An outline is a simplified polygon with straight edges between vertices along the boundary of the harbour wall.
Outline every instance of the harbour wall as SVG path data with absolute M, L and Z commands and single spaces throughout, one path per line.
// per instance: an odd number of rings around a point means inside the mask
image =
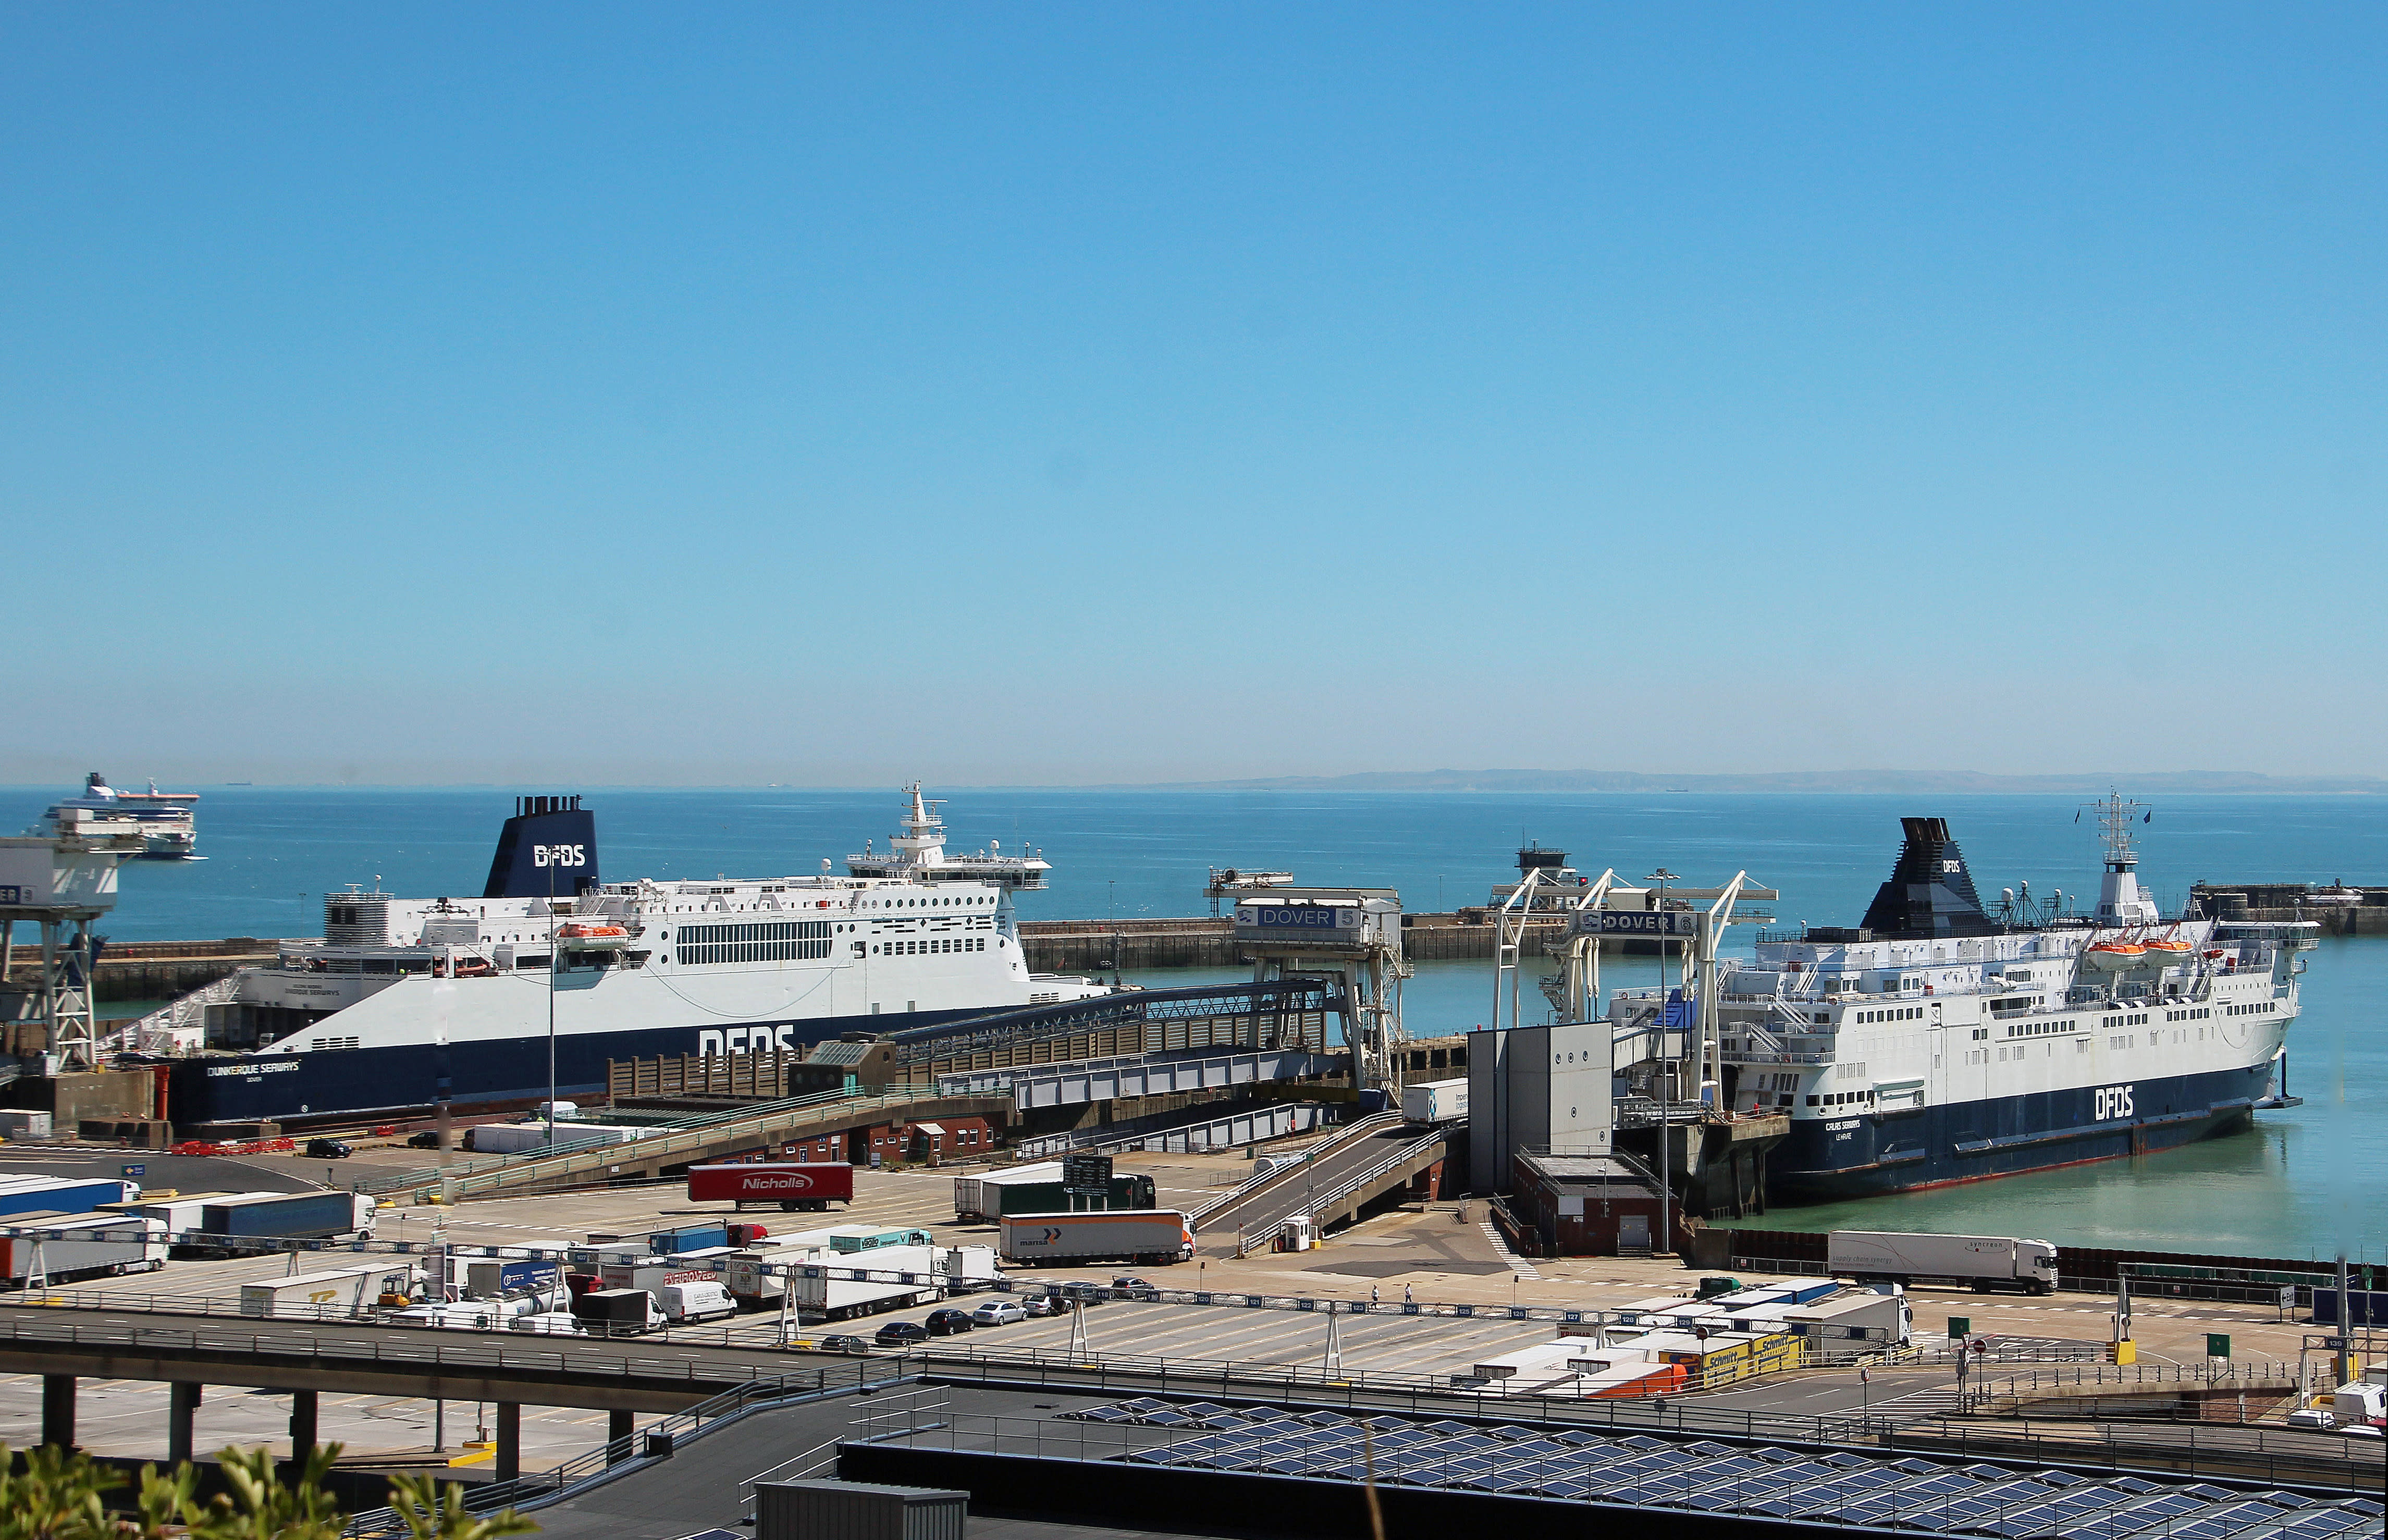
M 2388 935 L 2388 886 L 2363 886 L 2350 890 L 2356 901 L 2348 901 L 2350 889 L 2333 889 L 2326 901 L 2316 901 L 2316 886 L 2301 883 L 2198 883 L 2191 885 L 2191 893 L 2201 912 L 2223 921 L 2263 923 L 2316 922 L 2328 935 Z

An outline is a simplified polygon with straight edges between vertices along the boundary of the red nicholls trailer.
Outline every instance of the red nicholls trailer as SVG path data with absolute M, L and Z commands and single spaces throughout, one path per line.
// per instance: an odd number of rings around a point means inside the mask
M 687 1196 L 692 1201 L 730 1201 L 741 1206 L 752 1203 L 776 1203 L 783 1210 L 825 1210 L 832 1202 L 851 1203 L 854 1193 L 854 1167 L 843 1162 L 716 1165 L 692 1166 L 687 1169 Z

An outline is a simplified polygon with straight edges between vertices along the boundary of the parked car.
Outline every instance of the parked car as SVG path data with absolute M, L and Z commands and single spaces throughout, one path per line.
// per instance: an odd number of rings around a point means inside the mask
M 2287 1425 L 2293 1428 L 2315 1431 L 2334 1431 L 2337 1427 L 2337 1420 L 2331 1409 L 2321 1407 L 2306 1407 L 2291 1412 L 2285 1419 Z
M 406 1141 L 408 1148 L 434 1150 L 439 1148 L 439 1135 L 436 1129 L 425 1129 L 411 1135 Z
M 1061 1284 L 1055 1293 L 1067 1305 L 1083 1305 L 1089 1307 L 1099 1305 L 1107 1297 L 1101 1286 L 1089 1282 L 1074 1281 Z
M 898 1320 L 886 1323 L 878 1330 L 873 1338 L 875 1345 L 884 1347 L 903 1347 L 920 1343 L 928 1340 L 930 1333 L 926 1327 L 918 1321 Z
M 1027 1313 L 1021 1304 L 1008 1300 L 989 1300 L 970 1312 L 970 1317 L 975 1327 L 994 1327 L 1010 1324 L 1027 1319 Z
M 306 1157 L 320 1159 L 343 1159 L 353 1155 L 353 1149 L 343 1141 L 327 1138 L 316 1138 L 309 1140 L 304 1147 L 303 1152 Z
M 1111 1282 L 1111 1292 L 1117 1296 L 1130 1299 L 1150 1300 L 1157 1297 L 1158 1288 L 1149 1280 L 1137 1277 L 1123 1276 L 1113 1278 Z
M 1026 1317 L 1033 1318 L 1052 1317 L 1061 1313 L 1061 1307 L 1060 1301 L 1053 1295 L 1046 1293 L 1032 1293 L 1024 1296 L 1021 1302 L 1022 1307 Z
M 839 1353 L 858 1356 L 870 1355 L 873 1350 L 871 1343 L 863 1337 L 853 1335 L 832 1335 L 820 1339 L 819 1351 L 827 1353 Z
M 965 1333 L 974 1329 L 971 1314 L 958 1308 L 942 1308 L 931 1312 L 922 1323 L 929 1334 L 941 1336 Z

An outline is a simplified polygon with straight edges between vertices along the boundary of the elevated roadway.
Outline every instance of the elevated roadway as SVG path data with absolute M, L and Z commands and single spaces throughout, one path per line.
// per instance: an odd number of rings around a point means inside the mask
M 1306 1215 L 1322 1228 L 1355 1215 L 1365 1204 L 1411 1182 L 1444 1158 L 1449 1126 L 1412 1125 L 1394 1113 L 1364 1119 L 1317 1145 L 1303 1158 L 1232 1192 L 1197 1216 L 1198 1233 L 1204 1238 L 1202 1249 L 1214 1254 L 1234 1253 L 1239 1232 L 1255 1241 L 1276 1230 L 1287 1218 Z

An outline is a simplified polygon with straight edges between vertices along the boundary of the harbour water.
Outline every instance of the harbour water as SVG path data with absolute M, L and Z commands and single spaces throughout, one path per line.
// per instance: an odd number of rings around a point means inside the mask
M 1988 899 L 2003 885 L 2095 895 L 2098 846 L 2074 798 L 1119 792 L 984 790 L 955 795 L 946 811 L 956 850 L 1035 844 L 1055 863 L 1051 890 L 1021 897 L 1024 918 L 1126 918 L 1202 913 L 1205 869 L 1228 865 L 1292 870 L 1302 884 L 1394 885 L 1413 910 L 1483 902 L 1523 837 L 1570 851 L 1579 869 L 1640 878 L 1662 864 L 1694 885 L 1716 884 L 1739 868 L 1781 891 L 1780 922 L 1853 924 L 1896 855 L 1901 813 L 1948 817 Z M 1843 1205 L 1776 1210 L 1760 1222 L 1786 1228 L 1980 1228 L 2078 1244 L 2138 1245 L 2284 1256 L 2333 1254 L 2388 1263 L 2388 939 L 2324 939 L 2305 977 L 2304 1014 L 2290 1037 L 2291 1088 L 2305 1105 L 2259 1116 L 2254 1131 L 2156 1155 Z M 353 882 L 407 895 L 477 894 L 513 789 L 200 788 L 200 862 L 132 865 L 107 933 L 121 940 L 314 934 L 324 893 Z M 893 791 L 616 790 L 591 793 L 608 879 L 803 873 L 890 833 L 899 803 Z M 2351 797 L 2206 797 L 2166 798 L 2141 829 L 2141 877 L 2172 910 L 2197 879 L 2388 882 L 2388 803 Z M 1489 963 L 1423 963 L 1405 993 L 1409 1030 L 1420 1036 L 1464 1030 L 1488 1019 Z M 22 828 L 60 795 L 60 787 L 0 788 L 0 827 Z M 1146 976 L 1147 983 L 1193 983 L 1212 974 L 1189 971 Z

